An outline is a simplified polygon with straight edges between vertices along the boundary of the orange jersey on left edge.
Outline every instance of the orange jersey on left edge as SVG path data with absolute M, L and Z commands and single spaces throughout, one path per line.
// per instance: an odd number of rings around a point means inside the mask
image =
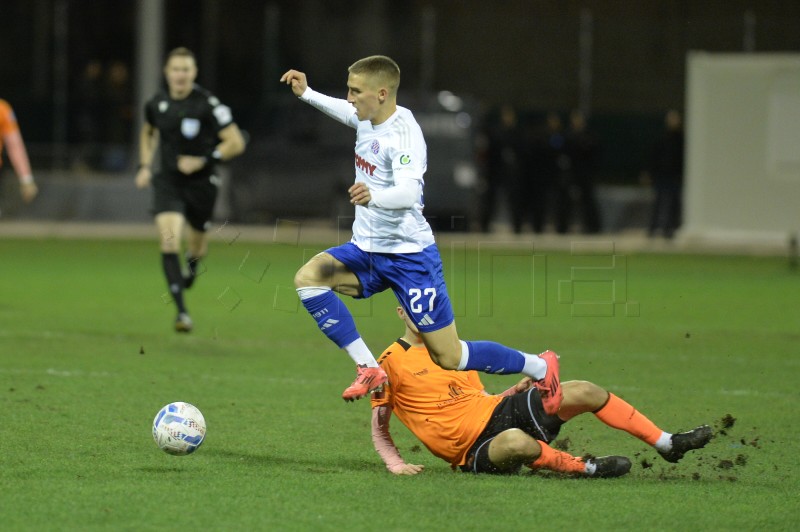
M 502 397 L 493 395 L 485 395 L 483 386 L 476 371 L 452 371 L 442 369 L 432 361 L 425 347 L 410 347 L 403 342 L 397 341 L 384 351 L 378 361 L 388 375 L 389 383 L 385 385 L 383 394 L 373 394 L 372 406 L 390 405 L 393 412 L 432 453 L 456 466 L 464 464 L 466 453 L 486 426 Z
M 2 166 L 3 139 L 8 135 L 19 131 L 19 127 L 16 118 L 10 105 L 7 101 L 0 99 L 0 166 Z

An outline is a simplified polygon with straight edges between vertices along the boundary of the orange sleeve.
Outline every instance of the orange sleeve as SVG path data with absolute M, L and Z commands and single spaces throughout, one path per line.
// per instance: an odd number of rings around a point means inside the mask
M 12 133 L 19 131 L 19 127 L 15 116 L 11 107 L 7 101 L 0 99 L 0 136 L 4 137 Z
M 383 387 L 382 391 L 371 392 L 371 404 L 372 408 L 387 405 L 391 406 L 392 402 L 392 383 L 399 384 L 400 376 L 397 371 L 394 363 L 397 357 L 390 358 L 393 352 L 405 352 L 404 348 L 397 342 L 393 342 L 378 358 L 378 362 L 387 374 L 388 382 Z
M 481 391 L 486 390 L 481 380 L 477 371 L 471 370 L 467 372 L 466 371 L 469 382 L 477 389 Z

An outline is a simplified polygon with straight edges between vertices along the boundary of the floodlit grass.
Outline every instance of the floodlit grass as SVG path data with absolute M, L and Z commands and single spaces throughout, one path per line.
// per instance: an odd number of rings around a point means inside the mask
M 560 479 L 546 476 L 476 477 L 455 472 L 430 454 L 395 420 L 395 440 L 407 460 L 427 465 L 423 475 L 399 478 L 386 473 L 370 442 L 368 403 L 344 404 L 338 396 L 354 375 L 349 358 L 326 341 L 297 302 L 292 285 L 293 271 L 317 249 L 281 244 L 215 241 L 198 283 L 186 295 L 197 329 L 190 335 L 175 335 L 155 241 L 10 240 L 0 242 L 0 525 L 3 530 L 140 530 L 205 528 L 211 530 L 504 530 L 546 527 L 617 530 L 786 530 L 798 528 L 797 410 L 800 272 L 791 272 L 781 258 L 651 255 L 578 255 L 510 250 L 443 245 L 442 250 L 461 335 L 468 339 L 491 339 L 534 352 L 551 348 L 561 353 L 562 379 L 589 379 L 624 397 L 666 430 L 680 431 L 708 422 L 721 431 L 705 450 L 690 454 L 678 465 L 667 464 L 642 443 L 585 415 L 564 426 L 559 440 L 575 454 L 626 454 L 636 463 L 629 476 L 611 480 Z M 158 450 L 150 435 L 150 422 L 160 407 L 177 399 L 198 405 L 208 421 L 208 439 L 194 455 L 174 458 Z M 390 293 L 366 301 L 348 301 L 367 342 L 377 354 L 402 332 Z M 488 376 L 483 379 L 490 391 L 501 391 L 517 378 Z M 735 419 L 732 427 L 724 427 L 724 416 Z

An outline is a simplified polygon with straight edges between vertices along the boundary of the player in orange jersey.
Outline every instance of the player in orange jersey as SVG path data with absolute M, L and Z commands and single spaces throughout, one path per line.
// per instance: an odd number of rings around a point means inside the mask
M 580 414 L 590 412 L 608 426 L 625 431 L 654 447 L 663 458 L 670 462 L 678 462 L 688 451 L 705 446 L 712 437 L 711 427 L 703 425 L 685 433 L 671 434 L 663 431 L 628 403 L 591 382 L 583 381 L 562 382 L 563 400 L 556 415 L 546 415 L 537 389 L 528 376 L 500 395 L 488 395 L 475 371 L 463 372 L 444 370 L 433 363 L 413 322 L 399 306 L 396 311 L 405 324 L 404 335 L 384 351 L 378 361 L 387 374 L 389 382 L 382 391 L 372 393 L 372 436 L 374 445 L 390 472 L 400 475 L 412 475 L 423 471 L 423 465 L 405 463 L 394 444 L 388 427 L 393 413 L 432 453 L 464 471 L 479 473 L 514 473 L 524 465 L 532 469 L 546 469 L 589 477 L 614 477 L 626 474 L 631 468 L 631 461 L 622 455 L 583 459 L 552 448 L 548 445 L 558 434 L 562 424 Z
M 2 166 L 2 158 L 3 144 L 7 146 L 9 159 L 19 179 L 22 198 L 27 203 L 31 201 L 36 197 L 38 190 L 33 177 L 27 153 L 16 117 L 11 106 L 7 101 L 0 99 L 0 166 Z

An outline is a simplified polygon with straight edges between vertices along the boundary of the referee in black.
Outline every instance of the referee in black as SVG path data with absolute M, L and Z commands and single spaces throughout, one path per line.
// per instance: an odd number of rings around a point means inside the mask
M 145 119 L 140 135 L 139 167 L 136 177 L 137 188 L 153 187 L 153 212 L 159 233 L 163 268 L 169 289 L 178 311 L 174 326 L 177 332 L 190 332 L 193 326 L 183 298 L 183 290 L 191 286 L 198 272 L 199 261 L 207 254 L 207 231 L 211 220 L 220 182 L 215 164 L 237 156 L 245 150 L 245 142 L 241 132 L 233 119 L 230 108 L 224 105 L 212 94 L 194 83 L 197 75 L 197 67 L 194 55 L 188 48 L 180 47 L 168 53 L 164 68 L 167 90 L 161 90 L 144 105 Z M 179 254 L 181 250 L 183 230 L 188 221 L 186 273 L 182 269 Z M 156 147 L 160 148 L 158 171 L 154 173 L 153 164 Z

